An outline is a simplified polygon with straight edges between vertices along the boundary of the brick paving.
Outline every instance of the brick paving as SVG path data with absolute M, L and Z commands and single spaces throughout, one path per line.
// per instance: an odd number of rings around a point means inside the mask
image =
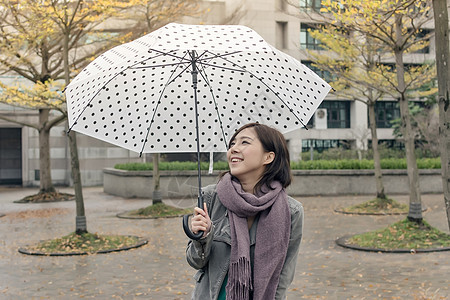
M 114 253 L 98 255 L 55 257 L 45 257 L 20 254 L 18 248 L 42 240 L 63 236 L 73 231 L 75 224 L 75 201 L 39 204 L 19 204 L 11 202 L 38 191 L 34 189 L 10 188 L 0 188 L 0 214 L 5 214 L 0 220 L 0 299 L 188 299 L 194 283 L 192 276 L 195 272 L 186 262 L 184 253 L 187 240 L 183 232 L 180 218 L 131 220 L 117 218 L 115 214 L 151 205 L 151 199 L 125 199 L 103 193 L 102 187 L 87 187 L 84 191 L 88 230 L 96 233 L 136 235 L 149 239 L 149 244 L 137 249 Z M 363 232 L 381 228 L 406 216 L 360 216 L 335 213 L 333 209 L 370 200 L 370 196 L 340 196 L 336 197 L 297 197 L 305 206 L 305 226 L 304 237 L 299 254 L 296 275 L 288 293 L 289 299 L 446 299 L 450 293 L 450 251 L 416 254 L 394 254 L 365 252 L 341 248 L 335 244 L 335 239 L 343 235 Z M 423 203 L 428 208 L 423 217 L 435 227 L 448 232 L 443 196 L 438 194 L 423 195 Z M 185 206 L 193 205 L 197 200 L 167 200 L 167 202 Z M 409 198 L 404 195 L 394 195 L 395 200 L 406 203 Z M 72 192 L 70 188 L 61 188 L 62 192 Z

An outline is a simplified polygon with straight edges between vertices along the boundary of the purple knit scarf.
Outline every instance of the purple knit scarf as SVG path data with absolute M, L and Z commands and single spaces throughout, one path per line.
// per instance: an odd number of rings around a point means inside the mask
M 272 182 L 272 190 L 265 186 L 259 196 L 244 192 L 238 180 L 227 173 L 222 178 L 217 185 L 217 193 L 221 202 L 229 211 L 229 215 L 231 234 L 231 251 L 230 264 L 226 289 L 227 299 L 249 299 L 249 292 L 253 290 L 253 299 L 274 299 L 280 276 L 287 252 L 290 233 L 290 214 L 285 191 L 279 182 Z M 254 259 L 254 277 L 252 281 L 251 275 L 250 252 L 250 242 L 247 217 L 256 215 L 261 212 L 257 229 Z

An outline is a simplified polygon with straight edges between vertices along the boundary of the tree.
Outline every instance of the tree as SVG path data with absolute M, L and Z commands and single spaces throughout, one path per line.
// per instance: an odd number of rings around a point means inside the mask
M 415 146 L 411 128 L 411 118 L 409 113 L 408 104 L 412 96 L 410 91 L 415 90 L 414 86 L 428 81 L 434 72 L 431 66 L 426 64 L 417 66 L 405 66 L 405 56 L 423 48 L 431 34 L 424 34 L 422 29 L 425 24 L 430 21 L 430 1 L 424 0 L 412 0 L 374 1 L 352 0 L 336 1 L 326 0 L 321 3 L 326 7 L 323 11 L 330 13 L 336 21 L 336 25 L 343 25 L 350 30 L 368 38 L 375 40 L 388 49 L 394 62 L 390 66 L 380 62 L 379 66 L 380 74 L 388 85 L 384 86 L 377 85 L 372 88 L 380 89 L 398 99 L 400 110 L 407 162 L 407 168 L 410 190 L 410 201 L 408 219 L 420 223 L 422 222 L 422 212 L 421 197 L 418 176 L 418 171 L 415 154 Z
M 384 79 L 380 72 L 377 62 L 380 61 L 383 54 L 382 45 L 369 36 L 356 33 L 352 34 L 346 26 L 348 24 L 342 23 L 339 26 L 329 23 L 327 25 L 310 32 L 312 37 L 320 41 L 321 47 L 324 51 L 317 52 L 309 51 L 309 55 L 314 59 L 314 63 L 318 68 L 331 74 L 331 83 L 335 89 L 334 93 L 345 98 L 363 102 L 368 106 L 369 116 L 369 125 L 371 133 L 376 187 L 376 198 L 382 201 L 387 201 L 382 176 L 380 159 L 380 155 L 378 149 L 378 142 L 375 112 L 375 103 L 384 96 L 384 92 L 373 87 L 383 83 Z
M 63 80 L 67 85 L 74 70 L 79 70 L 88 63 L 92 57 L 104 50 L 104 46 L 111 45 L 112 41 L 119 42 L 118 38 L 101 31 L 99 27 L 107 18 L 117 15 L 119 11 L 130 4 L 119 1 L 102 0 L 94 1 L 63 1 L 59 0 L 41 1 L 35 0 L 14 2 L 1 0 L 0 3 L 7 14 L 0 26 L 0 44 L 3 51 L 0 60 L 0 66 L 6 72 L 22 76 L 32 84 L 48 88 L 47 82 Z M 57 108 L 52 102 L 54 98 L 45 98 L 49 91 L 44 88 L 39 96 L 29 98 L 30 93 L 26 87 L 21 87 L 16 90 L 18 96 L 21 92 L 23 97 L 9 98 L 8 101 L 31 99 L 24 105 L 30 108 L 40 107 L 40 127 L 45 138 L 40 139 L 40 148 L 44 149 L 43 154 L 41 176 L 41 185 L 51 183 L 48 133 L 51 127 L 65 118 L 66 114 L 62 99 Z M 87 233 L 75 133 L 73 132 L 68 135 L 71 154 L 71 162 L 77 208 L 76 227 L 76 233 Z M 48 123 L 48 114 L 51 109 L 57 109 L 62 115 Z M 85 42 L 90 36 L 94 36 L 91 43 Z M 20 101 L 13 104 L 24 106 Z M 52 186 L 43 190 L 51 190 Z M 39 105 L 35 99 L 40 99 Z
M 450 87 L 449 82 L 450 78 L 449 51 L 449 38 L 448 1 L 440 0 L 433 0 L 433 5 L 436 36 L 436 58 L 438 82 L 438 87 L 439 91 L 438 95 L 439 113 L 439 129 L 441 156 L 442 174 L 443 190 L 449 229 L 450 229 L 450 163 L 449 159 L 450 147 L 450 133 L 449 129 L 450 119 L 450 111 L 449 107 L 450 103 Z
M 139 30 L 139 21 L 134 18 L 126 20 L 122 19 L 126 12 L 139 10 L 139 5 L 146 7 L 145 20 L 154 27 L 163 22 L 165 18 L 178 18 L 183 13 L 189 13 L 187 7 L 196 1 L 147 1 L 135 0 L 129 1 L 107 0 L 90 1 L 76 0 L 45 0 L 19 1 L 13 2 L 5 0 L 0 0 L 3 8 L 0 15 L 5 18 L 0 27 L 0 44 L 5 51 L 0 58 L 0 65 L 4 72 L 14 73 L 22 76 L 33 84 L 40 82 L 45 85 L 49 79 L 63 82 L 67 85 L 72 77 L 96 56 L 112 46 L 130 40 L 134 34 L 143 35 L 146 30 Z M 71 131 L 68 135 L 71 157 L 71 166 L 77 206 L 76 229 L 77 233 L 87 232 L 82 192 L 75 132 Z M 41 179 L 41 183 L 51 183 L 50 172 L 41 172 L 45 179 Z M 41 160 L 42 164 L 50 170 L 49 154 L 47 160 Z M 67 111 L 62 104 L 62 109 L 58 108 L 63 118 Z M 48 143 L 42 143 L 42 146 L 49 150 Z M 20 87 L 20 91 L 24 91 L 24 87 Z M 159 17 L 152 18 L 153 14 Z M 40 119 L 45 122 L 44 118 Z
M 24 17 L 21 12 L 18 6 L 2 0 L 0 4 L 2 4 L 0 30 L 0 47 L 2 51 L 0 58 L 0 70 L 4 73 L 14 73 L 21 76 L 30 81 L 34 88 L 30 88 L 17 86 L 10 89 L 3 85 L 0 101 L 7 104 L 16 106 L 34 108 L 39 110 L 39 122 L 35 124 L 26 123 L 16 118 L 4 116 L 0 116 L 2 119 L 37 129 L 39 133 L 40 173 L 40 193 L 53 193 L 55 191 L 51 178 L 49 138 L 50 129 L 61 122 L 65 118 L 61 115 L 54 117 L 50 116 L 50 110 L 59 106 L 52 103 L 47 103 L 43 97 L 39 95 L 45 88 L 45 83 L 50 77 L 48 74 L 48 62 L 46 57 L 42 59 L 41 67 L 34 65 L 30 56 L 35 52 L 45 52 L 46 47 L 41 47 L 41 33 L 46 32 L 47 26 L 44 24 L 40 27 L 38 22 L 33 18 L 30 18 L 29 24 L 23 24 Z M 22 89 L 25 93 L 20 93 Z

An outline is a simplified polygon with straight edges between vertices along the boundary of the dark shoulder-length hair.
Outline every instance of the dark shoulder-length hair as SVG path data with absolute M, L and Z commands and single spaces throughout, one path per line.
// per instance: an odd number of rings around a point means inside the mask
M 275 156 L 274 160 L 269 164 L 266 167 L 262 177 L 255 187 L 255 192 L 265 185 L 270 188 L 273 181 L 279 181 L 285 189 L 290 185 L 292 178 L 290 166 L 290 158 L 287 143 L 282 133 L 275 129 L 266 125 L 258 123 L 249 123 L 238 129 L 233 135 L 229 141 L 228 147 L 229 149 L 231 144 L 239 133 L 245 129 L 250 128 L 254 129 L 263 147 L 264 151 L 269 152 L 274 152 Z

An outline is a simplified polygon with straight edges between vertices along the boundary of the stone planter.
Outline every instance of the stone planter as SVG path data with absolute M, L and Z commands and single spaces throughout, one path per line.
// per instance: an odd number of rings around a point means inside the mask
M 293 170 L 293 181 L 288 190 L 289 195 L 296 196 L 335 195 L 375 194 L 376 188 L 373 170 Z M 152 198 L 153 188 L 153 180 L 152 171 L 127 171 L 107 168 L 103 170 L 104 176 L 104 192 L 126 198 Z M 197 171 L 161 171 L 160 178 L 160 190 L 163 199 L 176 198 L 196 199 L 198 191 Z M 406 170 L 383 170 L 383 178 L 386 194 L 409 194 L 409 186 Z M 442 181 L 440 168 L 430 170 L 419 170 L 420 189 L 422 193 L 442 193 Z M 220 172 L 216 171 L 211 174 L 204 172 L 202 176 L 202 186 L 216 183 Z

